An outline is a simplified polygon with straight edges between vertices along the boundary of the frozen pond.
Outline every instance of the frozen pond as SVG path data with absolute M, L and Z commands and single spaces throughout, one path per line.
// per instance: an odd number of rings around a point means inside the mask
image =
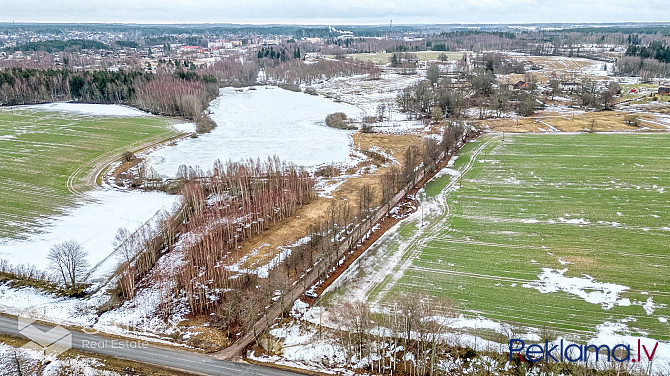
M 187 139 L 172 147 L 166 147 L 152 153 L 149 158 L 153 166 L 163 176 L 174 176 L 180 165 L 200 166 L 205 170 L 210 169 L 215 161 L 237 160 L 277 155 L 282 161 L 293 162 L 300 165 L 310 166 L 324 163 L 345 161 L 350 151 L 350 142 L 349 132 L 326 127 L 324 123 L 326 115 L 335 112 L 343 112 L 352 117 L 360 117 L 360 110 L 350 105 L 334 102 L 325 98 L 285 90 L 274 87 L 257 87 L 257 91 L 246 89 L 242 92 L 229 88 L 221 89 L 220 96 L 210 103 L 211 117 L 218 125 L 212 132 L 193 139 Z

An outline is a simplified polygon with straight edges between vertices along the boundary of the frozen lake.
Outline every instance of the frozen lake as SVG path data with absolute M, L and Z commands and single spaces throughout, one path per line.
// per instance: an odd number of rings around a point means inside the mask
M 210 103 L 211 117 L 217 124 L 217 129 L 193 139 L 187 139 L 172 147 L 166 147 L 151 153 L 149 159 L 152 165 L 162 176 L 174 176 L 180 165 L 200 166 L 205 171 L 211 168 L 215 161 L 237 160 L 277 155 L 281 160 L 306 166 L 345 161 L 350 151 L 350 142 L 349 132 L 326 127 L 324 123 L 327 115 L 334 112 L 343 112 L 352 117 L 360 117 L 360 110 L 354 106 L 334 102 L 328 99 L 267 86 L 241 92 L 231 88 L 221 89 L 219 97 Z

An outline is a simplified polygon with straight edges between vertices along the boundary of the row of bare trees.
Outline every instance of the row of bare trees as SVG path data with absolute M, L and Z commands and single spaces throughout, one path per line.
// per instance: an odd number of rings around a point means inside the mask
M 616 60 L 616 71 L 619 75 L 628 76 L 640 76 L 644 82 L 651 81 L 652 78 L 657 77 L 670 77 L 670 63 L 662 62 L 653 58 L 645 58 L 637 56 L 624 56 Z
M 228 267 L 238 260 L 235 254 L 241 241 L 267 230 L 270 225 L 293 215 L 300 206 L 307 204 L 315 198 L 314 180 L 307 172 L 295 166 L 283 164 L 277 158 L 264 161 L 248 161 L 244 163 L 216 163 L 210 176 L 186 183 L 182 191 L 182 201 L 183 209 L 188 217 L 185 232 L 192 235 L 192 240 L 184 244 L 185 265 L 177 277 L 177 290 L 187 301 L 193 313 L 202 313 L 213 308 L 220 303 L 228 289 L 244 285 L 243 281 L 230 281 L 231 273 Z
M 212 82 L 208 83 L 201 80 L 189 80 L 169 75 L 161 75 L 142 85 L 137 85 L 133 103 L 137 106 L 148 111 L 156 114 L 172 116 L 179 116 L 193 119 L 199 115 L 207 108 L 208 104 L 218 93 L 218 86 L 216 82 Z
M 358 301 L 345 303 L 335 314 L 334 320 L 337 327 L 336 341 L 344 350 L 346 364 L 363 366 L 364 369 L 380 374 L 433 375 L 440 373 L 437 365 L 444 359 L 447 329 L 443 321 L 455 315 L 455 308 L 453 303 L 445 299 L 432 299 L 412 294 L 407 294 L 390 303 L 384 312 L 373 312 L 367 302 Z
M 133 232 L 121 227 L 117 232 L 113 244 L 116 253 L 122 260 L 118 270 L 118 278 L 116 284 L 116 293 L 122 299 L 129 299 L 135 296 L 137 285 L 142 279 L 150 273 L 163 253 L 172 250 L 179 230 L 184 219 L 183 210 L 177 210 L 173 215 L 164 211 L 160 212 Z
M 348 76 L 360 74 L 370 74 L 377 77 L 381 71 L 371 62 L 364 62 L 350 59 L 342 60 L 321 59 L 311 64 L 307 64 L 303 61 L 299 59 L 294 59 L 280 64 L 275 67 L 269 67 L 265 69 L 266 79 L 273 82 L 298 85 L 303 84 L 308 84 L 337 77 Z
M 259 66 L 257 62 L 253 60 L 241 59 L 237 56 L 224 56 L 212 63 L 198 67 L 199 74 L 214 76 L 218 81 L 220 86 L 232 86 L 236 87 L 243 86 L 250 86 L 255 85 L 259 70 Z
M 376 195 L 370 185 L 362 185 L 359 190 L 357 203 L 348 200 L 332 203 L 325 217 L 311 225 L 307 233 L 309 240 L 304 246 L 296 247 L 284 263 L 287 279 L 298 278 L 311 268 L 316 268 L 321 280 L 325 280 L 348 253 L 354 250 L 361 240 L 365 239 L 372 224 L 371 219 L 375 217 L 378 208 L 391 209 L 390 202 L 401 191 L 405 192 L 416 184 L 423 172 L 432 172 L 436 170 L 441 157 L 453 154 L 469 132 L 467 128 L 460 124 L 452 124 L 445 128 L 439 140 L 433 137 L 425 138 L 422 144 L 410 145 L 406 151 L 401 168 L 391 167 L 380 176 L 381 193 Z

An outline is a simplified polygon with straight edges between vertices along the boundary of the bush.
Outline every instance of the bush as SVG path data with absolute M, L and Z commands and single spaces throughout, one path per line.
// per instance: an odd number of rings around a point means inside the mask
M 348 119 L 346 114 L 341 112 L 337 112 L 327 115 L 325 122 L 327 126 L 334 128 L 341 129 L 350 129 Z
M 303 90 L 301 90 L 299 85 L 287 83 L 279 83 L 277 86 L 283 89 L 295 92 L 300 92 Z
M 130 151 L 127 151 L 122 154 L 122 159 L 124 162 L 128 162 L 132 161 L 136 158 L 135 154 Z
M 635 114 L 628 114 L 624 116 L 624 123 L 629 125 L 636 126 L 636 127 L 639 126 L 639 115 Z
M 369 124 L 377 122 L 377 117 L 375 116 L 365 116 L 363 120 L 364 122 Z
M 216 124 L 210 117 L 206 116 L 199 116 L 195 118 L 196 130 L 198 134 L 208 133 L 209 132 L 216 127 Z
M 361 126 L 361 132 L 364 133 L 374 133 L 374 131 L 372 125 L 366 123 Z
M 314 174 L 318 177 L 324 177 L 329 178 L 340 175 L 340 170 L 335 167 L 331 165 L 327 165 L 317 169 Z
M 315 88 L 311 87 L 307 87 L 304 89 L 304 93 L 311 95 L 317 96 L 318 94 L 317 90 Z

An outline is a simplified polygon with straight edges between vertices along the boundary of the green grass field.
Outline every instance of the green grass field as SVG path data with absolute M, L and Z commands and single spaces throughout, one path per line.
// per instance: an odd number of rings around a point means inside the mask
M 368 299 L 383 305 L 398 296 L 416 292 L 453 300 L 462 314 L 485 317 L 515 324 L 519 327 L 552 328 L 559 332 L 589 337 L 605 322 L 625 324 L 632 334 L 667 340 L 670 334 L 670 233 L 670 134 L 571 134 L 557 135 L 527 134 L 486 136 L 466 145 L 459 154 L 453 169 L 465 171 L 461 179 L 446 174 L 426 185 L 427 207 L 437 208 L 426 213 L 426 224 L 421 228 L 419 220 L 405 222 L 396 233 L 371 252 L 380 268 L 389 270 L 366 293 Z M 402 254 L 389 265 L 387 255 Z M 457 189 L 445 190 L 450 181 Z
M 51 112 L 7 108 L 0 110 L 0 238 L 21 238 L 39 228 L 35 225 L 40 219 L 57 213 L 75 202 L 77 196 L 94 185 L 97 172 L 107 164 L 119 158 L 124 151 L 131 150 L 168 138 L 176 134 L 169 126 L 167 120 L 157 117 L 97 117 Z

